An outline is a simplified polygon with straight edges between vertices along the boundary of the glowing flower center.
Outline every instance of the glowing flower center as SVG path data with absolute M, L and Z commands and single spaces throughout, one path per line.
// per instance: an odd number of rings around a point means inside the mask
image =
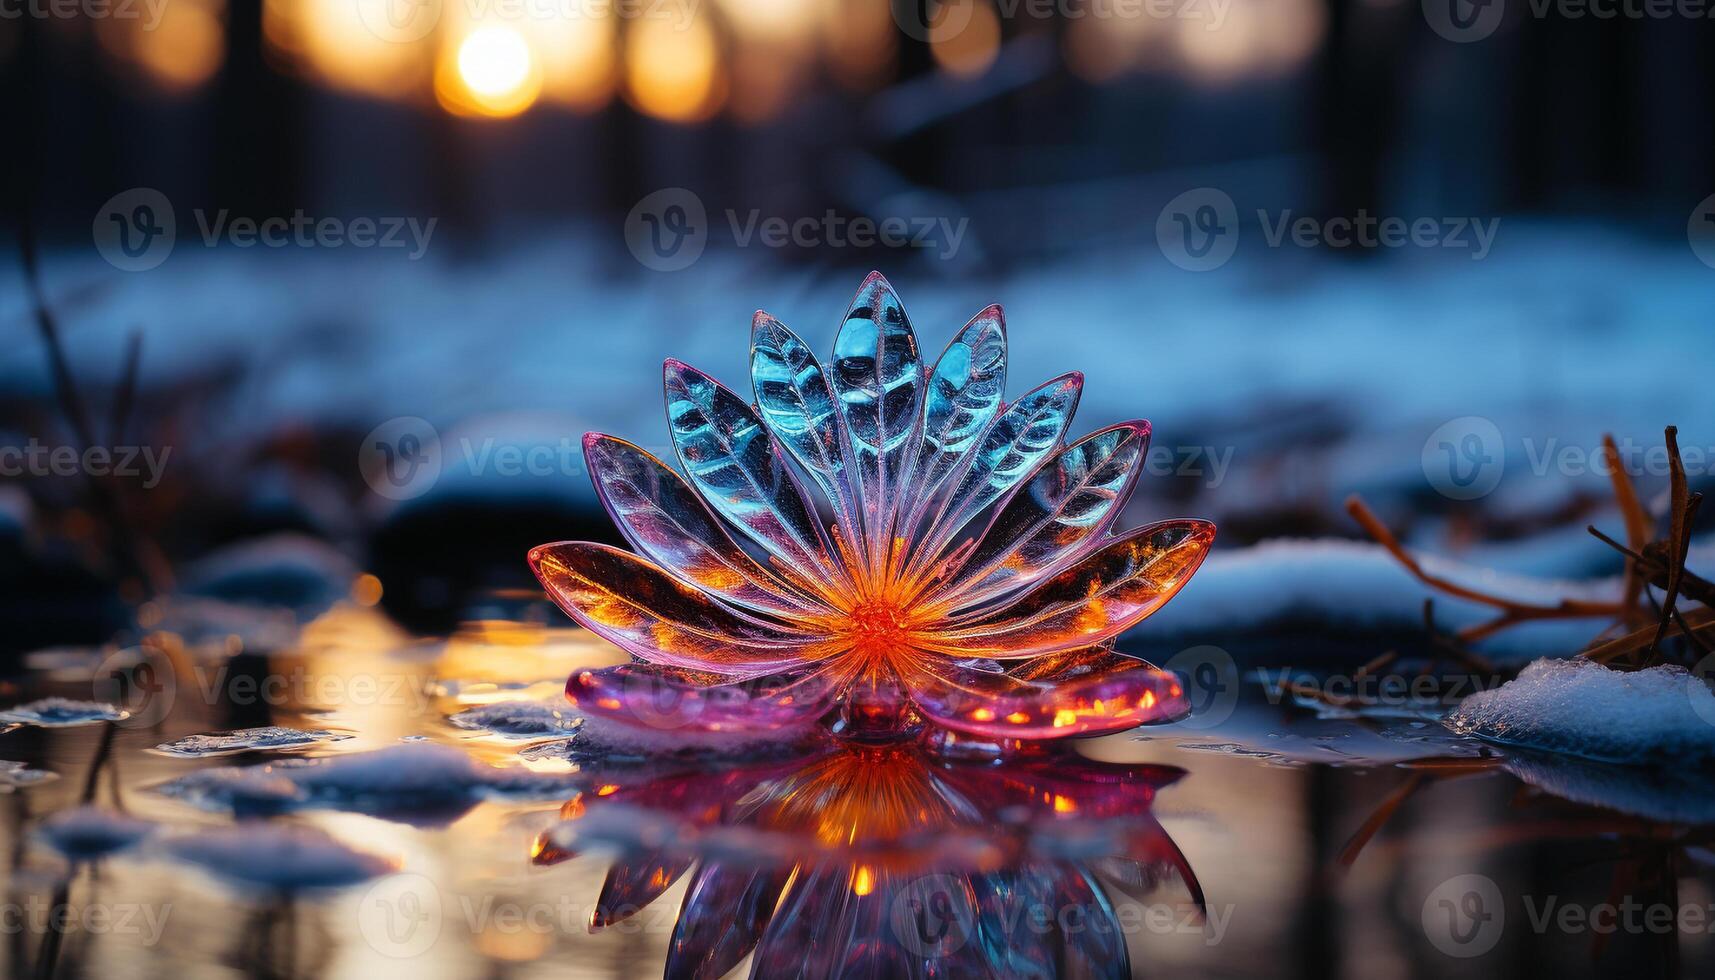
M 908 644 L 911 631 L 911 620 L 898 605 L 885 599 L 870 599 L 861 603 L 851 610 L 847 622 L 847 633 L 856 648 L 866 652 L 881 652 Z

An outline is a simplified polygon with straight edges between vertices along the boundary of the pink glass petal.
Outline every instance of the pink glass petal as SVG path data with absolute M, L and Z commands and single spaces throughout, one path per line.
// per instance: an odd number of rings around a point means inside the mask
M 973 317 L 948 345 L 929 376 L 925 394 L 923 434 L 909 481 L 898 504 L 902 517 L 896 532 L 909 539 L 943 484 L 953 474 L 962 470 L 1003 403 L 1006 373 L 1006 338 L 1003 312 L 998 305 L 992 305 Z
M 666 399 L 672 438 L 689 479 L 710 506 L 797 573 L 804 583 L 827 593 L 837 573 L 822 540 L 820 526 L 794 476 L 779 457 L 766 428 L 749 405 L 724 386 L 684 363 L 669 359 L 665 366 Z
M 589 928 L 592 933 L 630 918 L 665 892 L 693 863 L 694 858 L 659 852 L 618 860 L 608 871 L 591 917 Z
M 790 868 L 755 870 L 710 862 L 699 869 L 688 890 L 669 947 L 665 971 L 666 980 L 718 980 L 732 970 L 756 944 L 764 930 L 790 874 Z
M 920 572 L 931 564 L 969 521 L 1028 479 L 1059 444 L 1075 412 L 1082 388 L 1082 375 L 1075 372 L 1053 380 L 1024 395 L 994 420 L 962 475 L 954 492 L 942 503 L 942 509 L 919 544 L 909 568 Z
M 675 671 L 639 664 L 575 671 L 567 681 L 566 698 L 578 709 L 630 725 L 692 735 L 703 733 L 732 733 L 785 734 L 809 724 L 833 708 L 839 688 L 836 674 L 826 669 L 781 676 L 765 675 L 748 681 L 711 684 L 698 683 Z
M 1121 511 L 1138 478 L 1151 431 L 1148 422 L 1127 422 L 1091 434 L 1052 456 L 1023 489 L 1013 495 L 981 535 L 974 550 L 952 577 L 925 596 L 923 603 L 942 601 L 952 610 L 970 609 L 1061 570 L 1096 544 Z
M 584 439 L 585 456 L 599 496 L 624 536 L 637 550 L 686 583 L 735 604 L 791 620 L 810 612 L 828 613 L 828 606 L 787 586 L 740 549 L 694 491 L 676 472 L 636 445 L 608 436 L 592 433 Z
M 1144 662 L 1104 651 L 1083 663 L 1083 670 L 1050 680 L 1029 680 L 1006 674 L 941 664 L 907 678 L 914 704 L 935 723 L 954 730 L 997 738 L 1045 738 L 1113 732 L 1186 715 L 1189 710 L 1179 679 Z
M 608 546 L 578 541 L 539 546 L 529 553 L 530 564 L 552 599 L 567 613 L 590 630 L 649 662 L 719 673 L 754 675 L 802 664 L 807 656 L 814 656 L 817 636 L 782 625 L 771 625 L 748 616 L 675 579 L 647 560 Z
M 1106 544 L 1075 565 L 1037 585 L 996 610 L 981 612 L 921 643 L 960 656 L 1014 658 L 1100 644 L 1120 634 L 1158 609 L 1186 583 L 1209 551 L 1215 527 L 1206 521 L 1183 520 L 1159 523 L 1134 530 Z
M 923 368 L 914 332 L 897 295 L 884 277 L 873 271 L 860 287 L 836 337 L 829 382 L 844 421 L 871 570 L 881 568 L 892 546 L 895 507 L 900 497 L 905 469 L 915 450 L 924 388 Z

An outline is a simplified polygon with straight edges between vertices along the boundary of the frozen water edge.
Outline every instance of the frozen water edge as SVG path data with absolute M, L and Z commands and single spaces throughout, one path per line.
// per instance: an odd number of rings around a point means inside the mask
M 1456 733 L 1604 762 L 1702 765 L 1715 759 L 1715 693 L 1701 677 L 1674 665 L 1629 672 L 1614 670 L 1590 661 L 1541 659 L 1529 664 L 1517 678 L 1497 688 L 1471 695 L 1444 722 Z

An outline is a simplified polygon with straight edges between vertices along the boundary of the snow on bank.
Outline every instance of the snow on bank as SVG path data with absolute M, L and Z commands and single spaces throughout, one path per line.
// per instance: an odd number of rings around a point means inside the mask
M 1378 544 L 1336 539 L 1268 541 L 1248 548 L 1213 552 L 1188 585 L 1172 601 L 1133 632 L 1136 637 L 1220 643 L 1223 636 L 1264 631 L 1283 622 L 1325 623 L 1327 630 L 1420 630 L 1423 600 L 1433 597 L 1438 627 L 1450 631 L 1484 622 L 1498 614 L 1494 608 L 1444 595 L 1416 580 Z M 1551 606 L 1563 598 L 1611 602 L 1620 594 L 1620 578 L 1553 580 L 1500 572 L 1433 555 L 1419 554 L 1420 563 L 1430 574 L 1521 602 Z M 1489 656 L 1515 663 L 1545 655 L 1571 655 L 1586 646 L 1608 622 L 1600 618 L 1533 622 L 1508 629 L 1480 646 Z M 1688 565 L 1703 574 L 1715 563 L 1715 546 L 1694 547 Z
M 1614 670 L 1589 661 L 1541 659 L 1530 664 L 1513 682 L 1468 697 L 1444 722 L 1452 731 L 1493 741 L 1609 762 L 1702 764 L 1715 759 L 1715 694 L 1701 677 L 1673 665 L 1630 672 Z
M 278 813 L 310 807 L 378 814 L 396 814 L 431 820 L 460 812 L 484 800 L 552 800 L 564 798 L 573 788 L 568 776 L 486 765 L 452 747 L 419 741 L 372 751 L 310 759 L 290 759 L 258 766 L 204 769 L 156 787 L 158 792 L 205 809 L 228 810 L 242 815 Z

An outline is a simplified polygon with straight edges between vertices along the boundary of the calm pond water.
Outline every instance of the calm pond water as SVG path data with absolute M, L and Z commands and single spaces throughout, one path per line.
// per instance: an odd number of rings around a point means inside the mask
M 1706 780 L 1507 753 L 1446 734 L 1429 716 L 1323 717 L 1240 676 L 1194 688 L 1201 713 L 1184 723 L 1080 742 L 1071 753 L 1001 761 L 931 759 L 910 746 L 840 745 L 730 757 L 581 755 L 566 748 L 570 713 L 551 710 L 570 670 L 620 659 L 588 635 L 528 616 L 472 623 L 445 641 L 407 637 L 371 608 L 342 604 L 269 655 L 162 644 L 145 650 L 47 650 L 4 688 L 0 708 L 51 696 L 117 699 L 133 708 L 128 719 L 62 727 L 20 726 L 0 735 L 7 784 L 0 827 L 8 869 L 0 951 L 9 977 L 619 977 L 757 975 L 1444 977 L 1632 972 L 1683 977 L 1715 976 L 1715 882 L 1708 845 L 1715 804 Z M 208 755 L 178 739 L 269 726 L 323 733 L 307 745 Z M 501 734 L 459 713 L 520 700 L 551 707 L 488 710 L 512 724 Z

